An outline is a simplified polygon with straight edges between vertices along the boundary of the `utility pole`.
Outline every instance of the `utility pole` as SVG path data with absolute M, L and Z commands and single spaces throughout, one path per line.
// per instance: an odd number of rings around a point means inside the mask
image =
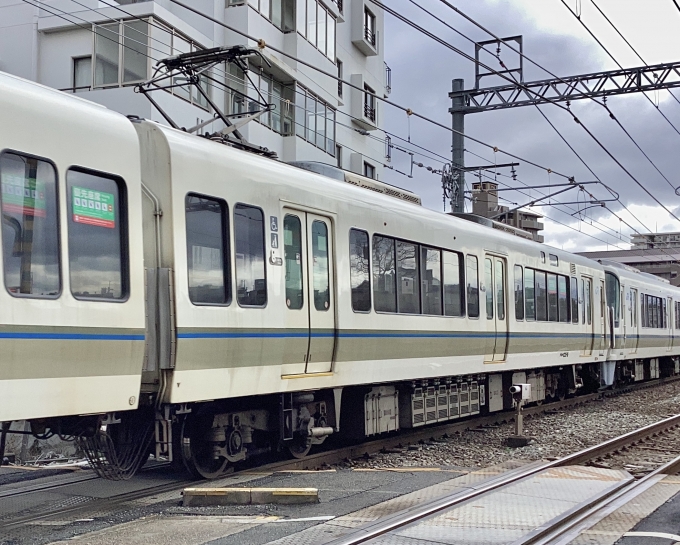
M 464 153 L 465 141 L 464 134 L 465 98 L 462 93 L 464 89 L 464 79 L 453 79 L 452 84 L 452 106 L 449 110 L 452 115 L 452 162 L 453 186 L 450 197 L 451 213 L 464 213 L 465 178 L 464 177 Z

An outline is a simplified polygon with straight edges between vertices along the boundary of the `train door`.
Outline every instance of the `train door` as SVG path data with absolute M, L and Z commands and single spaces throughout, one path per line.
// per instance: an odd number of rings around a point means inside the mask
M 639 340 L 639 314 L 638 307 L 639 303 L 638 298 L 638 293 L 637 289 L 631 289 L 630 294 L 629 308 L 630 324 L 627 334 L 627 346 L 632 354 L 637 352 Z
M 673 347 L 672 312 L 673 306 L 673 302 L 672 298 L 666 298 L 666 305 L 664 311 L 665 326 L 667 330 L 668 342 L 667 346 L 667 350 L 670 351 Z
M 335 340 L 335 319 L 333 270 L 332 223 L 330 218 L 292 209 L 284 209 L 283 233 L 286 304 L 286 328 L 291 334 L 286 339 L 283 374 L 297 374 L 327 372 L 331 371 Z
M 600 326 L 598 351 L 600 356 L 605 355 L 605 352 L 608 345 L 607 340 L 607 326 L 609 321 L 607 318 L 606 296 L 605 281 L 600 279 L 600 284 L 596 294 L 599 296 L 599 320 Z
M 501 362 L 506 359 L 508 338 L 507 297 L 507 274 L 506 259 L 494 256 L 486 255 L 484 262 L 484 283 L 486 307 L 487 329 L 487 337 L 485 343 L 485 362 Z
M 586 332 L 583 347 L 582 356 L 588 356 L 592 355 L 594 340 L 594 331 L 593 306 L 593 286 L 592 279 L 581 277 L 581 296 L 583 308 L 582 323 L 585 327 Z

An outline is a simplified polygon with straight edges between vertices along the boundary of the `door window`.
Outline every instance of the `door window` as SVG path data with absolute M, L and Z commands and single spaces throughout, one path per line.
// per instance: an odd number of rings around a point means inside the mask
M 286 302 L 288 308 L 294 310 L 301 309 L 304 303 L 303 286 L 302 242 L 301 227 L 301 222 L 298 216 L 292 215 L 286 215 L 284 218 L 284 247 Z
M 492 260 L 488 258 L 485 258 L 484 269 L 484 276 L 486 308 L 486 313 L 487 319 L 493 319 L 494 315 L 493 296 L 494 288 L 492 274 Z
M 329 268 L 328 230 L 326 224 L 321 221 L 315 220 L 312 224 L 312 248 L 313 270 L 313 281 L 314 303 L 316 310 L 324 311 L 329 309 L 330 305 L 330 291 Z
M 495 263 L 496 298 L 497 314 L 497 318 L 500 320 L 505 320 L 505 296 L 504 292 L 505 278 L 504 264 L 502 260 L 497 259 Z

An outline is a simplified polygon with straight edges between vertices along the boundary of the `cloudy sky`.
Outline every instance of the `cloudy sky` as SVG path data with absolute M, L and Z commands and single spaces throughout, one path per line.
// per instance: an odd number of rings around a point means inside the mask
M 559 0 L 449 0 L 453 4 L 499 37 L 523 35 L 525 56 L 561 77 L 618 68 L 615 63 L 568 10 L 579 11 L 581 18 L 623 67 L 635 67 L 643 64 L 594 7 L 594 1 L 649 65 L 680 60 L 680 41 L 677 34 L 680 12 L 671 0 L 566 0 L 567 7 Z M 573 120 L 570 114 L 549 103 L 541 109 L 603 182 L 619 192 L 621 201 L 607 204 L 615 214 L 600 207 L 579 212 L 583 205 L 536 207 L 532 210 L 545 215 L 545 242 L 572 251 L 627 248 L 631 226 L 638 231 L 680 231 L 680 223 L 659 206 Z M 680 130 L 680 104 L 666 90 L 649 94 L 650 102 L 641 93 L 607 98 L 610 110 L 671 183 L 661 176 L 599 103 L 589 100 L 574 101 L 570 109 L 634 177 L 680 218 L 680 200 L 672 188 L 680 185 L 680 136 L 653 104 Z M 452 78 L 465 78 L 466 88 L 474 86 L 474 64 L 387 14 L 385 16 L 385 58 L 392 71 L 391 100 L 450 127 L 449 93 Z M 593 180 L 592 175 L 533 106 L 466 115 L 466 134 L 581 181 Z M 474 46 L 415 6 L 417 2 L 475 41 L 487 40 L 492 37 L 466 21 L 439 0 L 388 0 L 391 7 L 470 55 L 474 55 Z M 412 117 L 410 128 L 411 141 L 429 150 L 414 160 L 439 169 L 444 160 L 436 156 L 450 157 L 451 132 Z M 416 166 L 413 179 L 388 171 L 387 182 L 417 191 L 429 208 L 443 210 L 440 177 Z M 499 170 L 498 182 L 520 186 L 563 183 L 564 179 L 524 163 L 517 167 L 517 183 L 499 174 L 510 174 L 508 170 Z M 506 163 L 513 159 L 467 140 L 466 165 Z M 383 116 L 387 130 L 405 138 L 410 132 L 406 114 L 385 105 Z M 524 78 L 525 82 L 552 77 L 526 60 Z M 532 197 L 514 191 L 499 194 L 512 203 L 522 204 L 539 195 L 536 191 L 527 191 Z M 409 156 L 394 149 L 392 165 L 403 172 L 411 169 Z M 499 55 L 508 66 L 517 65 L 517 55 L 505 46 Z M 561 202 L 584 200 L 574 190 L 556 198 Z M 607 198 L 604 187 L 589 186 L 596 198 Z M 481 60 L 497 69 L 498 61 L 488 54 Z M 488 77 L 482 85 L 500 85 L 504 81 Z M 471 174 L 466 175 L 468 184 L 477 179 Z M 680 89 L 673 91 L 680 101 Z

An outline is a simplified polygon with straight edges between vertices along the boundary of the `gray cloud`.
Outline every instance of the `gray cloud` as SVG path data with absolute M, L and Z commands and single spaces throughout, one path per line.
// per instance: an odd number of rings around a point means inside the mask
M 389 98 L 450 127 L 449 94 L 452 78 L 464 78 L 468 89 L 474 84 L 474 67 L 472 63 L 386 15 L 385 41 L 386 60 L 393 70 L 393 92 Z M 460 3 L 460 8 L 500 36 L 524 34 L 524 53 L 560 76 L 615 68 L 613 64 L 592 40 L 569 20 L 574 18 L 555 0 L 555 18 L 573 30 L 573 35 L 557 34 L 541 29 L 518 2 L 486 0 L 481 2 Z M 466 132 L 474 137 L 583 181 L 594 178 L 544 120 L 534 106 L 515 109 L 467 115 Z M 610 97 L 606 104 L 675 187 L 680 185 L 677 151 L 680 137 L 641 95 Z M 576 101 L 570 109 L 635 177 L 671 210 L 680 210 L 679 201 L 672 188 L 653 168 L 602 107 L 591 101 Z M 551 104 L 542 109 L 602 181 L 620 193 L 625 206 L 656 205 L 569 115 Z M 420 193 L 427 207 L 442 210 L 440 178 L 416 167 L 413 180 L 387 171 L 387 181 Z M 390 6 L 467 53 L 474 54 L 473 46 L 423 13 L 406 0 L 399 0 Z M 411 141 L 449 158 L 451 137 L 449 132 L 417 119 L 411 119 Z M 490 38 L 437 2 L 417 0 L 473 39 L 480 40 Z M 523 163 L 518 169 L 519 179 L 529 184 L 559 183 L 565 180 Z M 405 114 L 385 105 L 385 128 L 405 137 L 409 127 Z M 680 105 L 663 92 L 651 96 L 680 130 Z M 571 233 L 546 231 L 546 239 L 556 245 L 578 242 L 590 246 L 601 245 L 597 241 Z M 621 224 L 606 209 L 589 209 L 587 215 L 606 224 L 617 232 Z M 579 228 L 578 222 L 552 208 L 542 207 L 538 211 Z M 494 162 L 494 152 L 468 140 L 466 148 Z M 395 150 L 392 164 L 401 171 L 409 171 L 408 156 Z M 546 73 L 526 63 L 525 81 L 549 78 Z M 680 230 L 680 222 L 659 221 L 658 230 Z M 513 202 L 525 202 L 528 197 L 509 191 L 505 196 Z M 507 64 L 512 64 L 517 55 L 503 50 L 502 55 Z M 623 218 L 640 231 L 645 229 L 622 211 Z M 417 161 L 437 167 L 442 163 L 416 156 Z M 607 194 L 603 189 L 592 186 L 595 197 L 604 198 Z M 559 200 L 576 200 L 576 191 L 559 196 Z M 482 160 L 468 154 L 466 164 L 479 164 Z M 499 153 L 496 158 L 497 163 L 509 162 L 509 158 Z M 497 62 L 487 55 L 484 61 L 496 68 Z M 600 238 L 614 242 L 614 238 L 596 234 Z M 621 54 L 622 59 L 634 63 L 630 56 Z M 649 58 L 652 63 L 668 60 Z M 646 221 L 648 229 L 658 228 Z M 624 224 L 622 232 L 630 233 Z M 475 177 L 467 175 L 468 183 Z M 664 218 L 668 215 L 659 207 Z

